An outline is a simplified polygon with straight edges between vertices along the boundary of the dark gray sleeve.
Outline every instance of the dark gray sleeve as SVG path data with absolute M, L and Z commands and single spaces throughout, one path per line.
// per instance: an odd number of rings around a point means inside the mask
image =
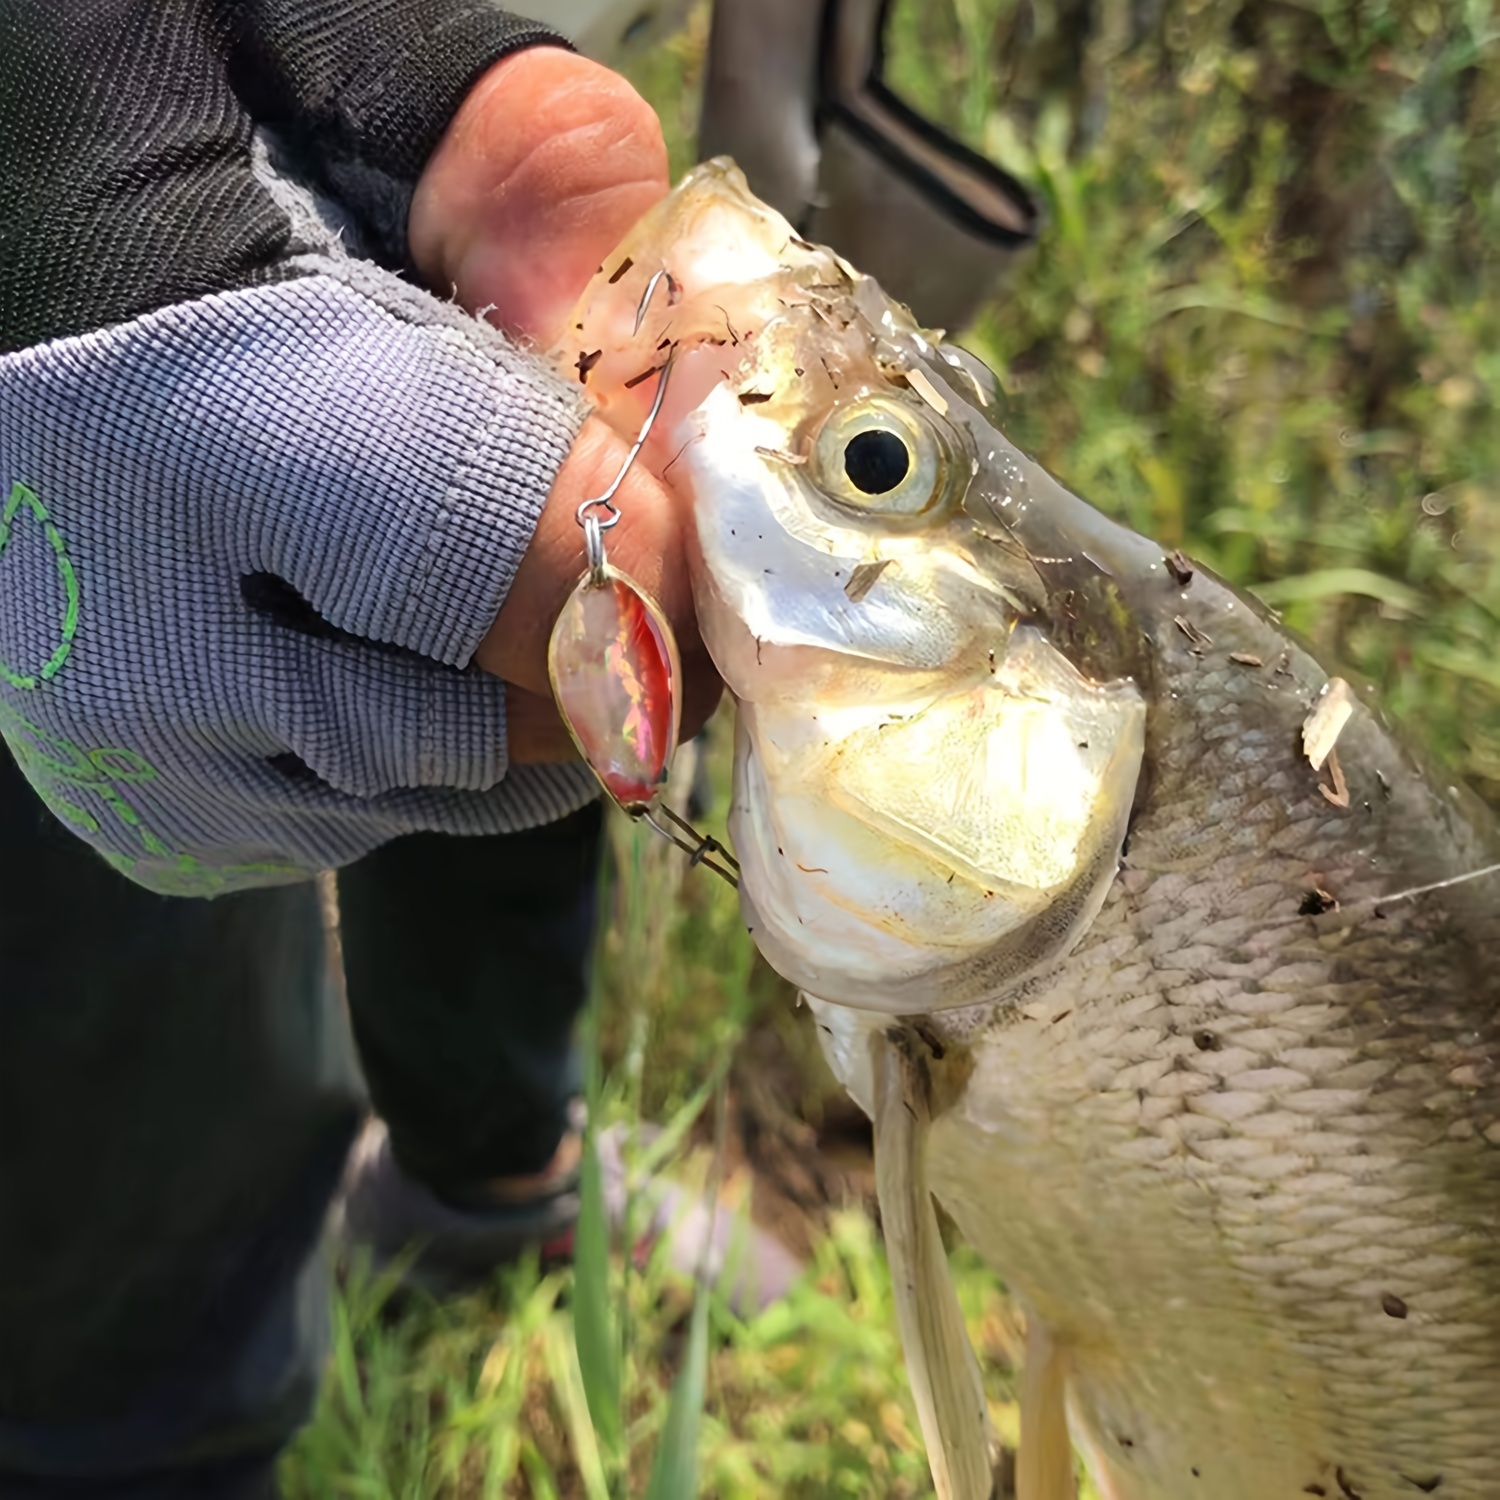
M 230 80 L 255 122 L 275 129 L 308 176 L 320 182 L 358 216 L 386 264 L 406 265 L 405 216 L 415 182 L 466 93 L 489 66 L 512 51 L 539 44 L 568 46 L 555 31 L 484 0 L 226 0 L 231 31 Z
M 0 0 L 0 351 L 83 332 L 198 296 L 262 283 L 287 274 L 290 226 L 253 172 L 252 145 L 258 130 L 277 134 L 301 177 L 341 201 L 367 252 L 396 269 L 406 269 L 405 218 L 413 183 L 471 83 L 494 61 L 521 46 L 565 43 L 548 30 L 477 0 Z

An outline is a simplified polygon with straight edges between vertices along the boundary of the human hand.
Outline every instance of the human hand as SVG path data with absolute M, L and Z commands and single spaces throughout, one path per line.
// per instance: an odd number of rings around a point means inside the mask
M 525 764 L 568 754 L 545 678 L 545 641 L 558 605 L 584 565 L 574 508 L 614 474 L 624 446 L 590 424 L 580 438 L 577 390 L 536 351 L 599 261 L 667 182 L 658 125 L 624 81 L 570 55 L 543 26 L 471 0 L 349 0 L 234 6 L 230 25 L 203 29 L 180 7 L 148 7 L 97 19 L 39 0 L 21 5 L 0 57 L 0 236 L 10 257 L 0 283 L 0 505 L 13 520 L 0 544 L 0 735 L 59 818 L 142 886 L 201 895 L 284 881 L 347 863 L 403 832 L 492 833 L 561 814 L 592 791 L 580 768 Z M 662 596 L 692 663 L 698 655 L 668 495 L 643 469 L 627 479 L 610 554 Z M 712 676 L 692 668 L 686 728 L 702 720 Z M 521 346 L 449 302 L 453 292 L 522 336 Z M 410 284 L 414 257 L 437 294 Z
M 430 284 L 519 337 L 544 346 L 556 335 L 591 276 L 639 217 L 668 190 L 667 161 L 659 120 L 621 76 L 561 49 L 535 48 L 507 57 L 489 70 L 469 93 L 419 180 L 407 225 L 412 260 Z M 536 530 L 497 618 L 475 654 L 478 665 L 507 681 L 507 724 L 510 760 L 521 763 L 569 758 L 575 752 L 551 701 L 545 657 L 552 624 L 583 569 L 582 533 L 574 517 L 581 501 L 604 492 L 623 464 L 628 445 L 601 422 L 589 420 L 556 477 Z M 637 463 L 616 494 L 622 520 L 609 534 L 610 557 L 660 604 L 677 637 L 683 664 L 683 735 L 695 733 L 716 705 L 722 687 L 698 635 L 684 555 L 681 518 L 665 485 Z

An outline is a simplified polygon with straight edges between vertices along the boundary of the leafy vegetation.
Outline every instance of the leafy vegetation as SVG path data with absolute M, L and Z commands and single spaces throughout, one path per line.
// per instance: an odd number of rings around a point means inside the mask
M 1259 591 L 1293 625 L 1379 683 L 1393 712 L 1494 800 L 1500 788 L 1500 0 L 896 0 L 890 79 L 909 98 L 1035 186 L 1048 218 L 1041 244 L 964 338 L 1003 375 L 1012 435 L 1094 503 Z M 607 1256 L 596 1222 L 583 1233 L 576 1273 L 517 1266 L 482 1296 L 390 1314 L 386 1285 L 355 1277 L 336 1305 L 334 1352 L 320 1413 L 283 1470 L 293 1500 L 612 1496 L 927 1496 L 931 1490 L 903 1374 L 884 1259 L 854 1175 L 828 1172 L 811 1187 L 844 1181 L 847 1199 L 797 1207 L 810 1271 L 790 1298 L 754 1319 L 692 1294 L 662 1263 Z M 818 1128 L 837 1106 L 784 988 L 754 959 L 729 890 L 620 826 L 596 1017 L 595 1117 L 666 1124 L 636 1157 L 694 1182 L 720 1172 L 719 1198 L 744 1201 L 752 1174 L 740 1120 L 745 1100 L 775 1092 L 799 1171 L 818 1154 Z M 996 1280 L 960 1247 L 953 1263 L 1000 1433 L 1014 1435 L 1015 1318 Z M 638 79 L 663 114 L 679 168 L 689 163 L 705 17 L 642 67 Z M 718 1079 L 730 1080 L 729 1143 L 712 1166 L 707 1101 Z
M 1500 6 L 1393 0 L 1091 0 L 956 0 L 948 7 L 902 0 L 891 78 L 909 98 L 1034 186 L 1048 218 L 1040 247 L 965 339 L 1002 373 L 1013 405 L 1011 436 L 1094 503 L 1256 590 L 1302 633 L 1376 682 L 1393 712 L 1493 798 L 1500 793 L 1500 563 Z M 1082 42 L 1063 23 L 1091 21 Z

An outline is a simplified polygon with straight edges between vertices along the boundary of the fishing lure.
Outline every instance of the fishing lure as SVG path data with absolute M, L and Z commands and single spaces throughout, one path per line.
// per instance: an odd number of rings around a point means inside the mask
M 655 600 L 635 581 L 608 561 L 604 534 L 622 519 L 614 498 L 652 430 L 662 406 L 672 368 L 671 353 L 661 368 L 652 405 L 617 475 L 602 494 L 582 501 L 575 516 L 584 534 L 586 566 L 553 625 L 548 652 L 549 679 L 559 712 L 580 754 L 611 799 L 631 818 L 640 820 L 732 884 L 737 884 L 738 866 L 720 842 L 703 834 L 661 802 L 681 730 L 681 659 L 670 624 Z M 650 280 L 637 313 L 637 330 L 663 272 Z

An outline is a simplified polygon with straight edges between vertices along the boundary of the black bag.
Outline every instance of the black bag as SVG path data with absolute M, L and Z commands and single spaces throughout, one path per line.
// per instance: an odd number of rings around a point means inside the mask
M 930 326 L 957 330 L 969 321 L 1017 255 L 1035 242 L 1039 213 L 1023 185 L 911 109 L 883 82 L 883 37 L 891 0 L 718 0 L 714 8 L 699 142 L 701 156 L 732 155 L 745 172 L 754 191 L 786 215 L 807 238 L 833 246 Z

